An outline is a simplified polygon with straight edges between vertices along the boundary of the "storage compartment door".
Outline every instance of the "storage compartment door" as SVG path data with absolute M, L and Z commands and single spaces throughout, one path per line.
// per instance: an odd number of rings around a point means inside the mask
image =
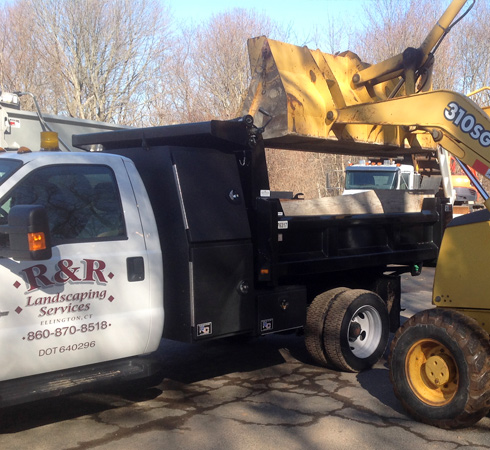
M 201 339 L 251 331 L 254 326 L 255 311 L 254 296 L 252 291 L 253 273 L 253 252 L 251 243 L 226 244 L 212 245 L 191 248 L 191 257 L 193 302 L 194 320 L 194 339 Z

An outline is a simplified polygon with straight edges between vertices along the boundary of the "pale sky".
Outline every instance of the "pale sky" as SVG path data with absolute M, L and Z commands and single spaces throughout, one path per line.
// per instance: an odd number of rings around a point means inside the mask
M 300 40 L 306 38 L 313 27 L 323 27 L 329 17 L 339 17 L 352 28 L 361 27 L 363 12 L 363 4 L 369 3 L 366 0 L 236 0 L 164 0 L 171 8 L 176 19 L 199 21 L 205 20 L 212 15 L 224 12 L 234 8 L 247 8 L 267 14 L 271 19 L 285 26 L 290 26 Z
M 259 14 L 264 13 L 281 26 L 289 28 L 291 37 L 290 42 L 298 45 L 309 44 L 312 42 L 307 42 L 313 29 L 322 30 L 326 22 L 335 18 L 339 18 L 343 26 L 351 31 L 358 30 L 362 25 L 364 14 L 364 6 L 371 2 L 367 0 L 159 0 L 170 6 L 175 19 L 179 20 L 199 22 L 204 21 L 213 15 L 228 11 L 234 8 L 247 8 L 255 11 Z M 0 0 L 0 6 L 6 3 L 15 3 L 16 0 Z M 347 42 L 343 48 L 335 49 L 342 51 L 347 49 Z

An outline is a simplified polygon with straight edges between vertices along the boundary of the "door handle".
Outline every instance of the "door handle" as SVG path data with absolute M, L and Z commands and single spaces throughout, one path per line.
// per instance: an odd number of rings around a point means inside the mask
M 143 257 L 131 257 L 127 259 L 127 271 L 128 281 L 130 282 L 143 281 L 145 278 L 145 272 L 144 261 Z

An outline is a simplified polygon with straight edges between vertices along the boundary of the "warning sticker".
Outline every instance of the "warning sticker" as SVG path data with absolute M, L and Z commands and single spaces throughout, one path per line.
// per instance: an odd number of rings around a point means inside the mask
M 490 170 L 488 166 L 482 162 L 477 159 L 473 165 L 472 167 L 478 172 L 486 176 L 486 177 L 490 177 Z
M 13 128 L 20 128 L 20 121 L 19 119 L 15 119 L 9 118 L 9 126 Z

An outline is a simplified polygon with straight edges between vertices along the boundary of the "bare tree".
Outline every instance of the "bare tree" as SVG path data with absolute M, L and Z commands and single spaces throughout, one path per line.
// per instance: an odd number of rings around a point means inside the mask
M 180 43 L 176 48 L 171 64 L 172 68 L 167 77 L 161 78 L 162 88 L 160 98 L 154 99 L 160 106 L 157 112 L 162 122 L 176 122 L 208 120 L 212 118 L 227 119 L 239 116 L 243 99 L 246 94 L 250 78 L 250 71 L 246 43 L 248 38 L 264 34 L 270 37 L 278 34 L 278 26 L 268 17 L 253 10 L 236 8 L 220 14 L 214 15 L 208 20 L 202 23 L 181 26 Z M 172 90 L 164 89 L 167 85 L 172 85 Z
M 202 93 L 199 86 L 199 80 L 194 71 L 194 45 L 195 26 L 180 24 L 179 38 L 175 40 L 171 58 L 165 62 L 166 71 L 163 67 L 156 81 L 157 86 L 148 105 L 153 114 L 150 120 L 152 125 L 162 125 L 166 124 L 195 122 L 209 119 L 207 112 L 203 106 Z
M 46 108 L 50 106 L 51 111 L 82 118 L 123 123 L 133 123 L 141 118 L 141 107 L 152 87 L 160 61 L 165 55 L 169 39 L 169 16 L 164 4 L 155 0 L 20 0 L 9 12 L 15 30 L 19 29 L 18 33 L 29 31 L 31 39 L 25 39 L 31 47 L 24 56 L 31 61 L 36 61 L 36 70 L 45 82 L 31 88 Z M 26 74 L 14 69 L 9 76 L 9 83 L 30 84 L 22 80 Z
M 235 10 L 220 16 L 214 16 L 207 27 L 199 31 L 196 36 L 196 44 L 193 65 L 197 79 L 203 105 L 209 115 L 216 117 L 230 118 L 238 115 L 245 94 L 249 83 L 248 55 L 245 49 L 246 38 L 251 37 L 259 30 L 255 16 L 243 9 Z M 262 23 L 260 28 L 265 28 Z
M 475 5 L 473 10 L 464 20 L 464 32 L 458 34 L 453 51 L 455 59 L 459 62 L 458 81 L 457 86 L 459 90 L 466 94 L 490 84 L 490 58 L 488 50 L 488 44 L 490 41 L 490 30 L 487 23 L 490 12 L 490 0 L 479 0 Z M 488 105 L 490 100 L 489 91 L 484 91 L 480 95 L 473 98 L 481 104 Z
M 447 0 L 369 0 L 364 9 L 366 20 L 364 29 L 359 32 L 355 40 L 357 44 L 352 50 L 358 53 L 365 62 L 376 63 L 400 53 L 408 47 L 419 47 L 427 35 L 451 2 Z M 485 14 L 488 14 L 488 0 L 478 0 L 480 12 L 473 11 L 445 37 L 435 54 L 435 62 L 433 74 L 433 88 L 444 89 L 466 90 L 461 82 L 464 77 L 462 73 L 463 66 L 468 58 L 475 63 L 475 67 L 482 62 L 467 52 L 468 39 L 471 35 L 470 44 L 479 41 L 479 47 L 485 41 L 484 36 L 488 35 L 488 28 L 485 23 Z M 470 30 L 478 30 L 475 34 L 471 34 Z
M 351 42 L 355 37 L 355 32 L 349 25 L 347 18 L 341 15 L 334 10 L 329 10 L 327 15 L 322 20 L 322 25 L 312 25 L 302 44 L 307 46 L 313 49 L 318 48 L 327 53 L 333 54 L 341 52 L 351 48 Z
M 0 11 L 0 20 L 3 24 L 0 28 L 0 90 L 14 91 L 18 90 L 25 91 L 41 91 L 47 87 L 46 79 L 43 75 L 39 60 L 33 53 L 32 49 L 35 44 L 35 36 L 32 32 L 31 25 L 31 12 L 20 3 L 5 4 Z

